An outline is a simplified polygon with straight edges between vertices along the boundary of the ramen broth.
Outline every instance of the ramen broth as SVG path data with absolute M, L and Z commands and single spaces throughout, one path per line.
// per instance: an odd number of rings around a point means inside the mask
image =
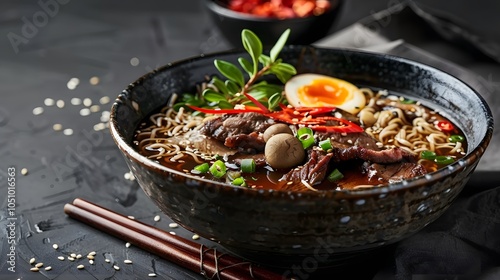
M 171 153 L 166 153 L 162 145 L 149 145 L 152 143 L 169 144 L 169 134 L 178 136 L 186 133 L 185 128 L 179 129 L 174 133 L 162 130 L 167 123 L 177 122 L 166 115 L 168 111 L 172 112 L 168 106 L 164 108 L 145 119 L 138 128 L 134 140 L 134 146 L 138 152 L 152 160 L 166 167 L 215 181 L 230 183 L 226 178 L 217 178 L 209 173 L 197 174 L 192 170 L 202 162 L 214 163 L 215 155 L 198 154 L 194 148 L 172 147 Z M 344 177 L 334 182 L 324 179 L 321 183 L 305 187 L 299 182 L 291 182 L 283 179 L 284 175 L 290 171 L 276 169 L 269 166 L 259 167 L 252 173 L 240 175 L 245 178 L 246 187 L 261 189 L 288 190 L 316 190 L 349 189 L 381 185 L 379 181 L 373 178 L 369 179 L 363 167 L 363 160 L 356 159 L 338 163 L 331 163 Z M 369 104 L 371 98 L 378 99 L 373 107 L 390 113 L 385 113 L 390 119 L 390 114 L 394 117 L 399 112 L 405 112 L 405 121 L 409 122 L 423 116 L 427 116 L 428 121 L 435 127 L 439 124 L 449 124 L 450 121 L 438 113 L 414 101 L 393 94 L 389 95 L 383 92 L 364 89 Z M 446 143 L 447 147 L 443 148 L 438 148 L 434 145 L 435 156 L 450 156 L 454 162 L 465 155 L 467 144 L 463 133 L 456 125 L 452 124 L 452 128 L 448 130 L 438 130 L 443 135 L 435 134 L 425 137 L 436 137 L 432 141 L 443 142 L 443 137 L 449 138 L 460 139 L 460 143 Z M 433 160 L 422 159 L 420 155 L 422 151 L 427 150 L 430 146 L 423 143 L 421 147 L 416 147 L 412 151 L 418 159 L 418 163 L 422 165 L 427 173 L 433 172 L 451 163 L 449 162 L 438 164 Z M 384 143 L 379 142 L 382 148 L 395 147 L 396 137 L 405 138 L 398 140 L 404 143 L 413 141 L 411 133 L 402 132 L 400 127 L 398 134 L 392 132 L 390 139 L 383 135 Z M 367 127 L 359 117 L 361 127 L 369 134 L 380 141 L 381 134 L 385 127 L 379 127 L 380 123 L 373 124 Z M 177 121 L 185 126 L 188 122 L 192 122 L 190 130 L 196 129 L 195 123 L 199 127 L 202 118 L 197 116 L 196 121 L 188 118 L 183 120 L 181 116 Z M 226 164 L 229 170 L 238 171 L 239 167 L 232 163 Z M 223 159 L 230 162 L 232 157 L 245 155 L 238 155 L 228 156 Z M 399 122 L 395 120 L 391 125 L 390 120 L 386 127 Z M 180 112 L 187 117 L 190 112 Z M 379 113 L 377 122 L 383 117 Z M 250 158 L 254 155 L 246 155 Z M 418 107 L 415 112 L 411 111 Z M 415 114 L 419 116 L 411 116 Z

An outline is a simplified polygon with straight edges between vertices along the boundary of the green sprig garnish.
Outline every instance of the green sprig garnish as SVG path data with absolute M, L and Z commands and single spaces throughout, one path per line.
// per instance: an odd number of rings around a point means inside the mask
M 175 110 L 183 106 L 188 105 L 204 108 L 217 109 L 232 109 L 236 104 L 249 105 L 256 104 L 248 96 L 264 106 L 270 111 L 276 109 L 284 100 L 282 84 L 274 84 L 260 79 L 264 76 L 273 75 L 283 84 L 287 82 L 291 77 L 297 73 L 295 67 L 290 64 L 285 63 L 278 57 L 286 42 L 290 33 L 289 29 L 285 30 L 276 43 L 271 49 L 269 55 L 263 54 L 263 46 L 261 41 L 256 34 L 247 29 L 243 29 L 241 35 L 243 46 L 250 56 L 250 60 L 243 57 L 238 58 L 238 65 L 224 60 L 214 60 L 214 64 L 217 69 L 225 80 L 215 76 L 211 78 L 210 85 L 201 94 L 184 94 L 182 100 L 173 106 Z

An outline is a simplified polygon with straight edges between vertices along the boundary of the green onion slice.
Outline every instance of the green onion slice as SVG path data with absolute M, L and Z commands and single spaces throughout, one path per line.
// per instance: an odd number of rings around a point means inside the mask
M 435 162 L 440 165 L 446 165 L 450 164 L 454 162 L 454 158 L 450 156 L 436 156 L 434 160 L 434 162 Z
M 306 149 L 313 145 L 315 141 L 314 138 L 312 129 L 308 127 L 300 127 L 297 132 L 297 136 L 300 141 L 301 142 L 304 149 Z
M 256 164 L 254 159 L 245 159 L 241 160 L 241 165 L 240 167 L 242 172 L 247 173 L 254 173 L 256 169 Z
M 462 142 L 466 139 L 463 136 L 459 135 L 452 135 L 447 139 L 452 143 Z
M 212 175 L 217 178 L 222 178 L 226 173 L 226 167 L 223 161 L 219 160 L 217 160 L 210 166 L 209 170 Z
M 422 159 L 433 160 L 436 158 L 436 153 L 432 151 L 428 150 L 427 150 L 420 152 L 420 156 Z
M 328 179 L 330 182 L 334 182 L 339 180 L 343 178 L 344 176 L 338 169 L 334 169 L 336 170 L 332 171 L 328 177 Z
M 243 177 L 237 177 L 239 178 L 235 178 L 232 182 L 233 185 L 241 186 L 245 186 L 245 184 L 246 186 L 245 181 Z
M 203 163 L 201 164 L 196 166 L 192 169 L 196 172 L 193 173 L 205 173 L 209 171 L 209 164 L 207 163 Z
M 331 141 L 329 138 L 319 142 L 319 146 L 325 151 L 327 151 L 331 149 L 332 149 Z

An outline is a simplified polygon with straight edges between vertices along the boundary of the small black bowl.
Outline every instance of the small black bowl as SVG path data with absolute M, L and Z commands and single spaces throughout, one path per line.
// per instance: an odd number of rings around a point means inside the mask
M 292 18 L 284 19 L 265 17 L 261 17 L 233 11 L 227 8 L 227 0 L 206 0 L 206 5 L 208 12 L 216 26 L 221 32 L 228 42 L 235 46 L 241 46 L 241 31 L 244 29 L 251 29 L 261 40 L 264 46 L 272 46 L 286 29 L 291 29 L 291 33 L 287 42 L 291 44 L 301 44 L 305 45 L 310 44 L 322 38 L 327 35 L 335 20 L 342 5 L 342 0 L 330 0 L 331 8 L 324 13 L 318 16 L 312 16 L 300 18 Z

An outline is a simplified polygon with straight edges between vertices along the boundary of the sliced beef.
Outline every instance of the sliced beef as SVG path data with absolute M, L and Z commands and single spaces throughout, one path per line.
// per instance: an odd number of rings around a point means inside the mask
M 256 167 L 262 167 L 266 166 L 266 164 L 265 155 L 262 153 L 258 153 L 260 154 L 247 155 L 241 154 L 237 154 L 233 156 L 229 157 L 229 162 L 233 162 L 239 166 L 241 165 L 241 161 L 244 159 L 252 158 L 255 161 Z
M 411 178 L 418 176 L 424 175 L 427 173 L 425 169 L 422 165 L 415 163 L 405 162 L 403 163 L 385 164 L 381 164 L 375 163 L 371 164 L 365 163 L 363 166 L 363 171 L 367 176 L 369 181 L 373 181 L 379 184 L 390 183 L 394 183 Z
M 257 132 L 253 132 L 249 134 L 239 134 L 228 136 L 224 141 L 224 146 L 235 149 L 242 149 L 246 150 L 251 153 L 252 150 L 257 151 L 263 151 L 265 146 L 265 141 Z
M 361 132 L 359 133 L 316 133 L 319 141 L 324 140 L 330 138 L 332 143 L 332 146 L 338 148 L 348 148 L 352 146 L 358 146 L 368 148 L 374 150 L 380 150 L 376 144 L 377 140 L 365 132 Z
M 308 152 L 308 161 L 303 165 L 299 167 L 292 169 L 291 171 L 284 175 L 283 179 L 287 181 L 299 182 L 304 181 L 311 185 L 315 185 L 321 183 L 326 175 L 326 174 L 330 160 L 332 157 L 332 153 L 326 153 L 322 151 L 313 149 Z
M 258 113 L 243 113 L 241 114 L 226 114 L 208 121 L 204 125 L 201 129 L 201 133 L 209 137 L 217 140 L 221 142 L 226 146 L 230 148 L 238 148 L 241 152 L 248 153 L 256 153 L 263 151 L 265 143 L 261 135 L 268 127 L 275 123 L 274 120 L 271 119 Z
M 353 146 L 348 148 L 333 148 L 332 153 L 332 160 L 336 162 L 358 159 L 375 163 L 386 163 L 409 162 L 416 162 L 417 158 L 415 154 L 410 153 L 398 147 L 382 150 L 375 150 L 359 146 Z

